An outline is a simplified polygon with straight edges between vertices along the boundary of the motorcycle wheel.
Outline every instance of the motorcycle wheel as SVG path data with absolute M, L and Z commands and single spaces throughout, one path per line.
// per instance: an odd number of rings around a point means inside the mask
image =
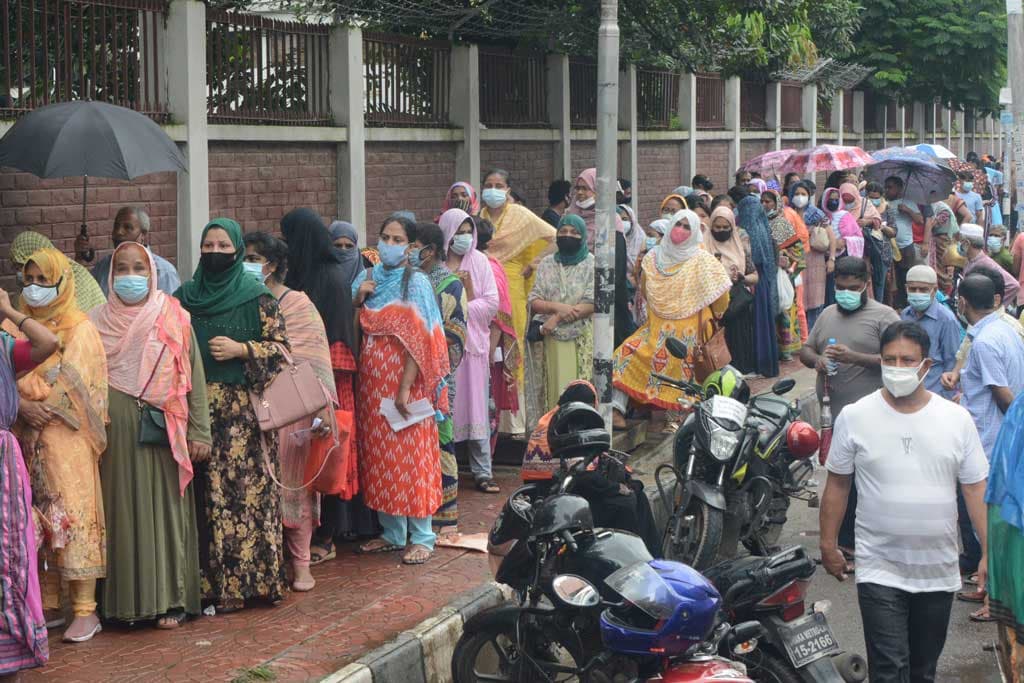
M 471 634 L 465 632 L 455 647 L 452 658 L 452 674 L 454 683 L 477 683 L 481 681 L 502 681 L 510 683 L 526 683 L 540 678 L 535 666 L 524 658 L 516 641 L 515 626 L 494 625 Z M 544 643 L 536 643 L 535 649 L 544 651 L 532 653 L 531 659 L 555 662 L 564 666 L 579 668 L 584 664 L 575 634 L 568 632 L 562 633 L 553 638 L 534 632 Z M 559 683 L 582 683 L 582 679 L 572 674 L 564 673 L 555 673 L 548 678 Z
M 768 521 L 763 528 L 760 538 L 770 553 L 778 547 L 784 523 Z M 769 520 L 780 517 L 785 518 L 789 505 L 788 497 L 782 496 L 775 496 L 769 506 L 767 515 Z M 761 551 L 756 542 L 749 538 L 743 541 L 744 546 L 752 555 L 762 555 Z
M 682 538 L 674 538 L 675 514 L 669 521 L 664 532 L 663 549 L 666 559 L 683 562 L 699 570 L 712 566 L 715 562 L 722 542 L 724 523 L 724 512 L 712 507 L 704 501 L 697 498 L 692 498 L 685 511 L 677 511 L 675 515 L 693 516 L 693 522 L 689 525 L 681 525 Z
M 789 660 L 775 652 L 770 646 L 761 645 L 752 653 L 737 658 L 747 666 L 747 676 L 757 683 L 802 683 L 802 679 L 799 673 L 794 669 Z

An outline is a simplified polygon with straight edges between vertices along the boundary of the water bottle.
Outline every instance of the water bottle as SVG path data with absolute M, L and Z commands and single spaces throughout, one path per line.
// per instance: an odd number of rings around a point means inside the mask
M 827 369 L 827 374 L 830 376 L 836 376 L 838 369 L 839 362 L 829 359 L 826 361 Z M 828 346 L 834 346 L 838 341 L 834 338 L 829 338 L 827 341 Z

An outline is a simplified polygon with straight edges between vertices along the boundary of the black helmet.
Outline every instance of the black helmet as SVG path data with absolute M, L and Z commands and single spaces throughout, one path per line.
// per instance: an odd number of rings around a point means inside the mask
M 563 455 L 583 454 L 597 450 L 605 451 L 611 448 L 611 438 L 600 413 L 593 406 L 580 402 L 572 402 L 561 406 L 551 421 L 547 437 L 552 456 L 559 457 Z

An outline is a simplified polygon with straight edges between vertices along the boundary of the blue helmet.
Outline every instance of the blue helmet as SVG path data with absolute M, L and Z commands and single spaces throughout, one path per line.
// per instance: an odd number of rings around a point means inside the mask
M 719 593 L 705 577 L 687 565 L 673 561 L 653 560 L 620 569 L 606 578 L 605 583 L 625 599 L 623 605 L 607 609 L 601 614 L 600 625 L 603 644 L 610 650 L 621 654 L 678 656 L 704 641 L 714 627 L 721 600 Z

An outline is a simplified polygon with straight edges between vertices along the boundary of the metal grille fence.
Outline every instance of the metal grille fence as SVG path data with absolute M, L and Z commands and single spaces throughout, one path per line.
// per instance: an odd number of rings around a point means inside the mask
M 163 51 L 157 47 L 168 5 L 164 0 L 92 0 L 81 2 L 62 0 L 0 0 L 0 13 L 3 23 L 3 74 L 0 79 L 7 89 L 0 96 L 0 117 L 10 118 L 47 104 L 72 100 L 91 99 L 127 107 L 149 115 L 159 121 L 167 120 L 166 105 L 160 86 L 160 56 Z
M 642 129 L 667 129 L 673 126 L 673 120 L 678 118 L 679 74 L 669 71 L 637 68 L 637 103 L 638 127 Z
M 365 120 L 368 125 L 389 126 L 447 126 L 449 122 L 449 99 L 451 83 L 451 48 L 448 42 L 416 39 L 411 37 L 365 32 L 363 36 L 363 49 L 365 96 Z
M 781 128 L 785 130 L 802 130 L 802 87 L 800 84 L 788 83 L 783 83 L 781 87 L 780 120 Z
M 741 127 L 745 129 L 764 130 L 767 126 L 767 87 L 765 83 L 742 80 L 741 85 L 740 99 L 741 115 Z
M 569 62 L 570 80 L 570 118 L 572 127 L 596 127 L 597 119 L 597 64 L 595 60 L 577 57 L 572 57 Z
M 532 127 L 548 125 L 547 114 L 547 72 L 545 55 L 536 53 L 524 54 L 498 48 L 481 48 L 479 50 L 480 104 L 480 119 L 483 124 L 513 127 Z
M 716 74 L 697 74 L 696 79 L 696 116 L 698 129 L 723 129 L 725 125 L 725 82 Z
M 257 15 L 207 9 L 207 100 L 209 121 L 220 123 L 248 123 L 288 125 L 330 125 L 329 89 L 328 26 L 279 21 Z

